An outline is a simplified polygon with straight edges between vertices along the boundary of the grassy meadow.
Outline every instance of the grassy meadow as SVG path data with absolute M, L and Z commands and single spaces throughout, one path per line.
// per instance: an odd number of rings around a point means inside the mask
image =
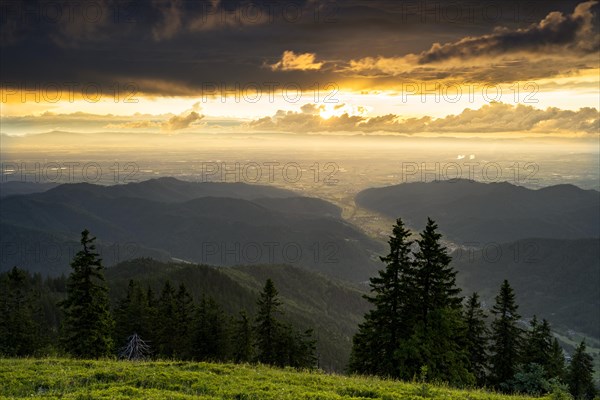
M 0 359 L 0 399 L 38 398 L 53 399 L 255 399 L 403 399 L 493 400 L 500 399 L 526 400 L 532 397 L 518 396 L 509 396 L 478 390 L 459 390 L 442 386 L 426 385 L 419 383 L 407 383 L 368 377 L 353 377 L 327 374 L 316 371 L 298 371 L 291 369 L 278 369 L 260 365 L 243 365 L 164 361 L 133 362 L 109 360 L 79 360 L 51 358 L 33 359 Z

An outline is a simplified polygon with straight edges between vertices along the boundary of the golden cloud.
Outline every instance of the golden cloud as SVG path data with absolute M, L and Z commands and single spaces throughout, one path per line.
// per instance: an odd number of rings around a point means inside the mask
M 274 71 L 280 70 L 284 71 L 301 70 L 303 71 L 308 70 L 319 70 L 323 66 L 323 62 L 316 62 L 316 54 L 312 53 L 307 53 L 297 54 L 292 51 L 284 51 L 281 60 L 271 65 L 267 65 Z
M 478 134 L 514 132 L 549 134 L 555 133 L 559 134 L 568 133 L 598 134 L 600 127 L 600 114 L 596 108 L 585 107 L 576 111 L 564 110 L 552 107 L 543 110 L 524 105 L 515 106 L 494 102 L 475 110 L 467 108 L 457 115 L 451 115 L 441 118 L 426 117 L 403 119 L 400 115 L 391 114 L 372 117 L 344 114 L 326 119 L 314 112 L 315 107 L 304 106 L 300 112 L 288 111 L 278 111 L 274 116 L 261 118 L 248 123 L 247 127 L 254 130 L 267 130 L 285 132 L 389 132 L 401 134 L 430 133 L 471 133 Z

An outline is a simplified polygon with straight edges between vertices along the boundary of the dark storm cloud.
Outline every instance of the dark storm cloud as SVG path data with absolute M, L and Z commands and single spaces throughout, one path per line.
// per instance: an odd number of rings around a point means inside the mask
M 4 86 L 22 86 L 34 89 L 50 84 L 62 86 L 75 82 L 80 89 L 98 83 L 104 91 L 121 90 L 129 83 L 139 92 L 155 94 L 196 95 L 202 90 L 215 95 L 249 83 L 310 86 L 316 83 L 343 82 L 346 76 L 339 71 L 348 61 L 377 56 L 396 57 L 431 49 L 422 56 L 423 63 L 466 52 L 460 41 L 467 37 L 479 38 L 488 49 L 523 45 L 509 33 L 520 29 L 532 36 L 548 33 L 541 27 L 535 32 L 530 26 L 557 10 L 566 14 L 573 12 L 577 2 L 535 2 L 487 1 L 479 2 L 465 1 L 445 2 L 429 0 L 372 1 L 286 0 L 279 1 L 207 0 L 168 0 L 138 1 L 120 0 L 4 1 L 0 5 L 0 41 L 2 81 Z M 555 33 L 555 41 L 569 40 L 581 25 L 581 20 L 568 20 Z M 493 26 L 505 26 L 507 31 L 490 34 L 495 42 L 480 37 L 489 33 Z M 445 48 L 431 48 L 434 42 L 455 44 Z M 443 74 L 448 71 L 432 71 L 431 76 Z
M 497 28 L 494 33 L 477 37 L 468 37 L 454 43 L 449 43 L 442 45 L 436 44 L 429 50 L 420 54 L 418 62 L 424 64 L 441 61 L 452 58 L 468 58 L 501 54 L 509 52 L 545 50 L 549 47 L 556 46 L 568 49 L 580 50 L 585 53 L 596 52 L 600 47 L 600 38 L 593 30 L 593 16 L 591 9 L 598 3 L 595 1 L 588 1 L 578 5 L 572 14 L 565 15 L 555 11 L 550 13 L 540 22 L 523 29 L 511 30 L 507 28 Z
M 354 77 L 371 77 L 370 85 L 390 85 L 390 79 L 412 79 L 416 81 L 427 81 L 431 80 L 446 81 L 451 80 L 494 83 L 547 78 L 563 74 L 573 74 L 586 69 L 598 68 L 598 52 L 600 48 L 600 38 L 595 11 L 598 3 L 596 0 L 579 3 L 570 13 L 552 11 L 539 21 L 522 28 L 511 28 L 504 26 L 497 26 L 492 33 L 480 35 L 471 35 L 442 44 L 438 41 L 425 51 L 392 57 L 379 56 L 352 60 L 344 70 L 348 73 L 354 73 Z

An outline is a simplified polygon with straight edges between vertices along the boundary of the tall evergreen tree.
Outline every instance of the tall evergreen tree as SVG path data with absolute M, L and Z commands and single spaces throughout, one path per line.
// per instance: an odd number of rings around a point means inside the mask
M 235 323 L 233 338 L 234 339 L 233 348 L 233 360 L 237 363 L 249 362 L 252 361 L 254 355 L 253 346 L 253 339 L 251 323 L 245 311 L 239 312 L 239 318 Z
M 182 282 L 174 298 L 174 319 L 177 332 L 177 339 L 174 344 L 174 356 L 181 359 L 189 359 L 192 355 L 193 324 L 195 308 L 192 297 L 187 290 L 184 284 Z
M 554 338 L 550 350 L 550 355 L 546 369 L 549 379 L 556 378 L 561 381 L 565 381 L 565 372 L 566 374 L 564 352 L 558 341 L 558 339 Z
M 43 335 L 39 307 L 36 294 L 30 284 L 30 275 L 25 271 L 15 267 L 0 279 L 0 354 L 11 356 L 21 356 L 34 355 L 42 344 L 41 336 Z
M 193 342 L 193 356 L 195 360 L 224 361 L 229 357 L 229 349 L 228 345 L 229 341 L 229 334 L 228 320 L 224 312 L 218 304 L 210 297 L 203 296 L 197 311 L 196 321 Z
M 276 364 L 278 359 L 278 339 L 281 330 L 281 326 L 277 317 L 280 313 L 281 302 L 278 298 L 278 292 L 271 279 L 268 278 L 257 302 L 258 308 L 258 313 L 255 321 L 255 325 L 257 352 L 258 361 L 267 364 Z
M 456 277 L 457 271 L 450 266 L 451 258 L 441 243 L 441 234 L 437 232 L 438 226 L 434 221 L 428 218 L 426 227 L 417 241 L 420 250 L 415 254 L 415 262 L 417 266 L 415 273 L 415 284 L 417 292 L 416 307 L 422 321 L 427 322 L 429 314 L 432 310 L 447 307 L 460 310 L 462 299 L 460 295 L 460 290 L 456 285 Z
M 586 345 L 584 339 L 577 348 L 572 358 L 568 373 L 567 381 L 570 392 L 576 400 L 592 400 L 596 395 L 596 390 L 593 381 L 593 359 L 590 355 L 586 353 Z
M 530 330 L 525 334 L 524 343 L 521 359 L 521 363 L 526 365 L 534 363 L 543 367 L 546 372 L 546 378 L 553 378 L 549 369 L 551 362 L 553 340 L 550 325 L 545 319 L 540 323 L 535 314 L 530 323 Z
M 381 367 L 377 360 L 376 355 L 381 353 L 381 348 L 377 340 L 377 327 L 371 318 L 367 318 L 367 314 L 364 321 L 359 324 L 358 331 L 353 337 L 352 342 L 352 348 L 348 368 L 349 372 L 370 375 L 377 375 L 381 371 Z
M 114 313 L 115 323 L 115 340 L 118 345 L 122 347 L 126 344 L 131 335 L 136 334 L 150 346 L 154 339 L 153 330 L 154 316 L 149 303 L 146 293 L 137 282 L 130 280 L 127 291 L 126 296 L 119 301 Z
M 379 259 L 386 265 L 385 269 L 379 271 L 379 275 L 370 279 L 371 295 L 364 296 L 375 307 L 365 315 L 365 320 L 359 327 L 359 331 L 353 339 L 353 345 L 351 361 L 349 368 L 353 372 L 382 375 L 396 378 L 400 376 L 398 357 L 398 351 L 401 340 L 405 340 L 411 333 L 409 317 L 406 301 L 411 297 L 412 284 L 409 280 L 412 275 L 413 265 L 410 257 L 412 243 L 409 239 L 411 233 L 405 228 L 402 219 L 397 219 L 388 242 L 390 251 L 388 255 Z
M 520 349 L 522 337 L 522 331 L 517 324 L 520 317 L 515 299 L 515 294 L 508 281 L 504 280 L 499 293 L 495 298 L 496 303 L 492 309 L 495 319 L 492 324 L 491 347 L 491 382 L 498 388 L 502 388 L 502 384 L 505 384 L 512 379 L 515 374 L 517 366 L 520 361 Z
M 525 365 L 536 364 L 544 368 L 546 380 L 554 378 L 563 380 L 565 376 L 565 370 L 564 353 L 557 339 L 553 338 L 549 322 L 544 318 L 540 324 L 535 314 L 530 323 L 530 329 L 525 335 L 523 349 L 521 357 L 521 363 Z
M 94 245 L 95 238 L 91 236 L 87 229 L 82 232 L 81 243 L 83 249 L 78 252 L 71 263 L 72 270 L 67 285 L 67 298 L 60 303 L 65 315 L 62 331 L 62 338 L 64 349 L 75 357 L 88 358 L 97 358 L 109 355 L 113 348 L 113 334 L 114 322 L 109 310 L 108 290 L 105 284 L 104 275 L 104 268 Z
M 456 284 L 456 272 L 450 264 L 451 259 L 441 241 L 441 236 L 434 221 L 428 218 L 427 225 L 417 241 L 418 249 L 414 256 L 415 268 L 411 281 L 413 285 L 410 308 L 413 312 L 414 332 L 407 345 L 400 350 L 406 358 L 402 363 L 407 366 L 406 370 L 414 376 L 419 373 L 423 366 L 427 366 L 427 375 L 429 379 L 446 381 L 455 384 L 473 384 L 475 378 L 468 370 L 469 363 L 467 350 L 464 345 L 464 323 L 462 313 L 462 300 L 459 289 Z
M 171 358 L 175 356 L 175 342 L 177 339 L 177 333 L 175 309 L 175 291 L 170 282 L 166 280 L 157 303 L 156 312 L 156 349 L 161 357 L 167 358 Z
M 488 362 L 488 355 L 487 355 L 489 335 L 485 320 L 486 316 L 481 307 L 478 293 L 474 292 L 467 300 L 464 316 L 466 328 L 465 339 L 465 344 L 468 351 L 470 365 L 469 370 L 475 377 L 478 385 L 483 385 L 487 376 Z
M 279 333 L 276 339 L 276 348 L 277 348 L 275 364 L 280 367 L 289 366 L 296 368 L 314 368 L 316 363 L 315 350 L 315 341 L 312 336 L 313 333 L 311 329 L 307 330 L 303 332 L 295 330 L 293 326 L 289 324 L 280 324 L 279 329 Z

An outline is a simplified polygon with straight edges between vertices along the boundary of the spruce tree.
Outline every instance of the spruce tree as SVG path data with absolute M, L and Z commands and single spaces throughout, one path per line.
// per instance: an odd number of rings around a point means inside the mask
M 586 353 L 586 345 L 584 339 L 577 348 L 572 358 L 568 373 L 567 380 L 570 392 L 576 400 L 592 400 L 596 395 L 596 390 L 593 381 L 593 359 L 590 355 Z
M 550 354 L 548 362 L 546 369 L 549 379 L 555 378 L 563 382 L 565 378 L 565 359 L 563 350 L 558 341 L 558 339 L 554 338 L 550 350 Z
M 175 291 L 171 285 L 170 281 L 166 281 L 164 285 L 157 303 L 156 314 L 156 348 L 160 356 L 166 358 L 171 358 L 175 356 L 175 342 L 177 339 L 177 333 L 175 309 Z
M 82 250 L 77 253 L 71 263 L 72 271 L 67 282 L 67 298 L 60 303 L 64 313 L 64 322 L 62 328 L 62 342 L 66 351 L 76 357 L 85 358 L 97 358 L 109 355 L 114 347 L 112 339 L 114 324 L 109 308 L 108 290 L 105 284 L 104 275 L 104 268 L 94 245 L 95 238 L 91 236 L 87 229 L 82 232 L 81 239 Z
M 348 368 L 349 372 L 370 375 L 377 375 L 381 370 L 381 366 L 377 361 L 376 355 L 381 354 L 381 348 L 377 340 L 377 328 L 371 319 L 367 317 L 369 314 L 365 315 L 365 321 L 359 324 L 357 333 L 353 336 L 352 343 L 352 348 Z
M 525 336 L 523 350 L 521 358 L 521 363 L 526 365 L 535 363 L 543 367 L 546 372 L 546 378 L 549 378 L 553 377 L 548 370 L 551 362 L 551 353 L 553 341 L 550 325 L 546 319 L 539 323 L 535 314 L 530 323 L 530 329 Z
M 472 384 L 476 378 L 468 371 L 469 363 L 467 350 L 464 345 L 464 324 L 462 312 L 462 300 L 459 289 L 456 285 L 456 272 L 450 264 L 451 259 L 441 241 L 442 235 L 437 232 L 437 226 L 434 221 L 428 218 L 427 224 L 418 241 L 418 252 L 414 255 L 415 267 L 412 279 L 412 287 L 411 304 L 409 308 L 413 312 L 414 332 L 406 346 L 401 349 L 401 353 L 407 358 L 402 362 L 412 376 L 418 374 L 423 366 L 427 366 L 427 375 L 429 379 L 449 382 L 455 384 Z
M 280 313 L 279 309 L 282 304 L 278 297 L 278 292 L 271 279 L 268 278 L 257 302 L 258 307 L 258 311 L 255 323 L 257 354 L 258 361 L 265 364 L 275 365 L 280 355 L 278 345 L 281 332 L 281 325 L 277 318 Z
M 11 356 L 33 356 L 41 346 L 42 329 L 39 316 L 40 312 L 36 296 L 30 284 L 30 275 L 25 271 L 14 266 L 8 273 L 0 278 L 0 354 Z
M 373 304 L 373 309 L 365 315 L 365 320 L 359 327 L 359 331 L 353 339 L 353 347 L 349 369 L 353 372 L 382 375 L 396 378 L 400 376 L 398 357 L 398 351 L 401 340 L 405 340 L 410 334 L 410 324 L 406 301 L 411 297 L 411 277 L 413 266 L 410 256 L 412 243 L 409 239 L 411 233 L 405 228 L 402 219 L 397 219 L 388 242 L 390 251 L 388 255 L 379 259 L 386 265 L 385 269 L 379 271 L 379 275 L 370 279 L 371 295 L 365 296 L 368 301 Z
M 415 254 L 415 262 L 417 267 L 415 273 L 415 282 L 417 293 L 417 311 L 420 315 L 420 320 L 427 321 L 429 312 L 435 309 L 447 307 L 460 310 L 462 299 L 460 295 L 460 290 L 456 285 L 456 277 L 457 271 L 450 266 L 451 258 L 441 243 L 441 234 L 437 232 L 438 226 L 432 219 L 428 218 L 426 227 L 417 241 L 420 250 Z
M 518 313 L 518 307 L 515 301 L 515 295 L 508 281 L 504 280 L 499 293 L 495 298 L 496 303 L 492 309 L 495 319 L 492 324 L 491 347 L 491 382 L 498 388 L 503 388 L 505 384 L 514 377 L 517 367 L 520 362 L 520 349 L 522 337 L 522 331 L 517 324 L 520 317 Z
M 289 366 L 296 368 L 314 368 L 316 363 L 315 352 L 315 341 L 312 337 L 312 330 L 307 330 L 303 332 L 295 330 L 293 326 L 283 322 L 279 327 L 279 333 L 276 339 L 276 345 L 277 351 L 275 365 L 280 367 Z
M 228 321 L 224 312 L 218 304 L 211 298 L 203 295 L 199 306 L 198 306 L 194 333 L 193 346 L 193 358 L 200 361 L 225 361 L 229 355 L 229 349 L 228 345 L 229 341 L 229 332 Z
M 253 350 L 253 339 L 251 323 L 245 311 L 239 312 L 239 318 L 235 323 L 233 339 L 233 360 L 237 363 L 244 363 L 252 361 L 254 353 Z
M 308 329 L 303 331 L 296 331 L 295 337 L 296 347 L 297 350 L 295 355 L 292 359 L 292 365 L 298 368 L 313 369 L 317 365 L 316 346 L 317 342 L 315 338 L 313 329 Z
M 127 291 L 126 296 L 120 300 L 114 312 L 114 316 L 116 324 L 115 331 L 115 341 L 120 346 L 124 346 L 129 340 L 131 335 L 135 334 L 146 343 L 150 346 L 153 342 L 154 320 L 152 311 L 146 293 L 137 282 L 130 280 Z
M 184 284 L 182 282 L 174 298 L 174 319 L 177 332 L 177 339 L 174 344 L 174 354 L 176 358 L 183 359 L 191 359 L 192 354 L 193 320 L 195 309 L 192 297 L 187 290 Z
M 524 334 L 524 343 L 521 361 L 524 364 L 534 363 L 543 366 L 547 363 L 547 359 L 551 345 L 551 334 L 547 321 L 544 320 L 545 326 L 539 322 L 535 314 L 530 322 L 530 329 Z
M 475 377 L 478 385 L 483 385 L 487 376 L 488 360 L 488 355 L 487 355 L 489 334 L 485 320 L 486 316 L 481 307 L 478 293 L 475 292 L 467 299 L 465 313 L 465 343 L 469 356 L 470 365 L 469 370 Z

